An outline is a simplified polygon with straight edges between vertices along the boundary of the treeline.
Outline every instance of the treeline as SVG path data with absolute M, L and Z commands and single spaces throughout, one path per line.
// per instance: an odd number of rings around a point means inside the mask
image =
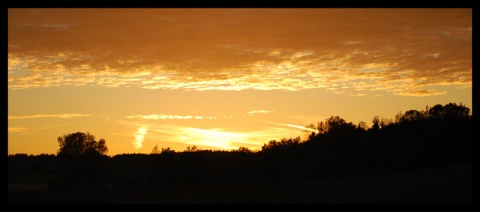
M 9 176 L 37 172 L 53 172 L 58 174 L 54 187 L 89 186 L 160 185 L 224 183 L 262 182 L 323 179 L 367 175 L 424 168 L 430 167 L 472 162 L 472 116 L 469 108 L 461 104 L 450 103 L 445 105 L 437 104 L 422 111 L 412 110 L 398 113 L 394 119 L 385 119 L 377 116 L 373 118 L 371 128 L 363 122 L 356 125 L 337 116 L 333 116 L 321 122 L 309 125 L 318 132 L 312 133 L 303 142 L 300 137 L 269 141 L 263 146 L 261 151 L 253 152 L 246 148 L 229 151 L 200 150 L 194 146 L 182 152 L 176 152 L 167 148 L 159 150 L 156 146 L 150 154 L 123 154 L 112 156 L 98 155 L 86 157 L 67 157 L 56 155 L 47 155 L 29 156 L 25 154 L 8 155 L 8 168 Z

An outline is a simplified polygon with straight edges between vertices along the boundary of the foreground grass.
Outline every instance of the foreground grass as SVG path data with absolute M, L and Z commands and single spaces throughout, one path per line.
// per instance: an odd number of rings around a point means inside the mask
M 8 203 L 91 203 L 114 204 L 149 203 L 170 203 L 174 204 L 195 203 L 271 203 L 277 204 L 288 203 L 472 203 L 472 163 L 440 167 L 404 172 L 349 178 L 307 181 L 233 184 L 185 185 L 169 186 L 144 186 L 97 188 L 82 188 L 78 189 L 16 192 L 8 192 Z

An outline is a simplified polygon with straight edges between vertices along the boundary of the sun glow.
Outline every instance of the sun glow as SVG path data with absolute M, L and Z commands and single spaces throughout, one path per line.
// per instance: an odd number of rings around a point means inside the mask
M 237 133 L 229 132 L 223 132 L 222 129 L 215 128 L 213 129 L 185 128 L 185 135 L 180 136 L 180 140 L 183 140 L 189 143 L 196 145 L 209 146 L 216 147 L 224 149 L 236 149 L 237 147 L 231 144 L 233 142 L 240 142 L 246 140 L 248 140 L 246 135 Z

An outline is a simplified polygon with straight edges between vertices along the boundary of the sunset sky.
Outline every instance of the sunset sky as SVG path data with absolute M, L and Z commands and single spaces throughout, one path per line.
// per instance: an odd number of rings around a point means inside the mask
M 355 124 L 364 121 L 371 127 L 374 116 L 394 119 L 396 114 L 412 109 L 421 110 L 437 104 L 462 103 L 472 110 L 472 9 L 215 9 L 8 9 L 8 154 L 55 154 L 59 148 L 57 137 L 76 132 L 88 132 L 98 139 L 104 138 L 109 149 L 108 155 L 127 153 L 150 153 L 155 146 L 181 151 L 194 145 L 202 149 L 229 150 L 247 147 L 251 150 L 258 150 L 271 140 L 304 136 L 306 125 L 323 121 L 331 116 L 337 116 Z

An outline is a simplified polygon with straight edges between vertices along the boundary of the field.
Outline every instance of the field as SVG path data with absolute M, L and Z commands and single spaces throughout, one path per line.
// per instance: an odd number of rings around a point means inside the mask
M 113 204 L 131 204 L 142 203 L 155 204 L 159 203 L 178 204 L 191 203 L 195 204 L 216 203 L 248 204 L 252 203 L 279 204 L 301 203 L 330 204 L 369 203 L 472 203 L 472 163 L 403 172 L 349 178 L 306 181 L 234 184 L 195 185 L 142 187 L 82 188 L 78 189 L 12 192 L 8 192 L 8 203 L 90 203 Z

